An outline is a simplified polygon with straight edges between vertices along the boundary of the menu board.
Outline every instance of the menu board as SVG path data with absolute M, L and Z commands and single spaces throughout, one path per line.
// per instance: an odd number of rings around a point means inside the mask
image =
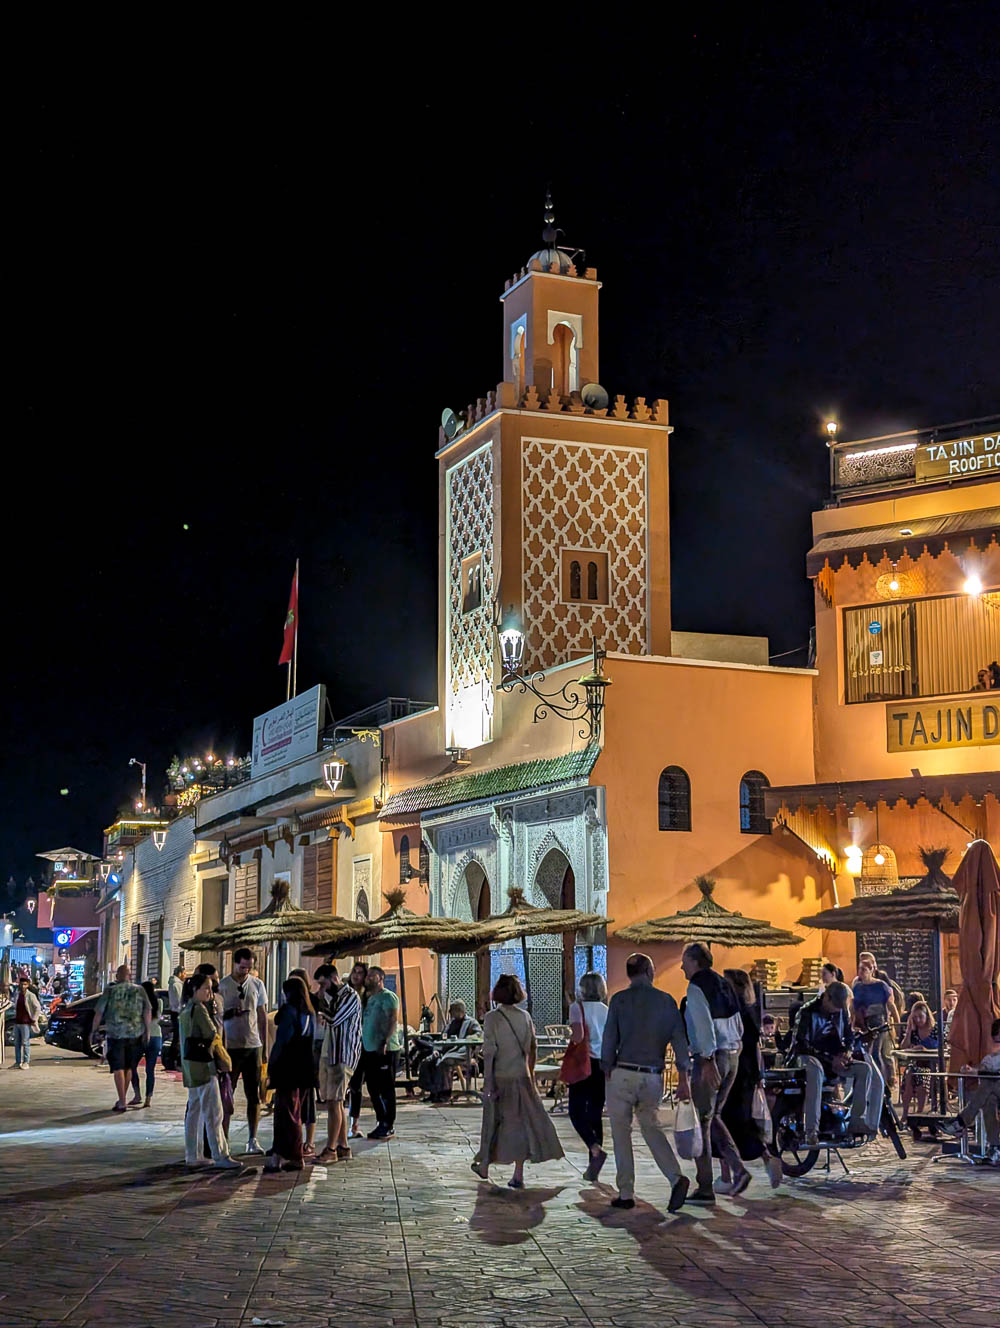
M 940 1007 L 940 995 L 937 984 L 937 966 L 934 961 L 934 932 L 905 930 L 901 931 L 866 931 L 857 933 L 857 952 L 869 951 L 875 955 L 880 969 L 889 974 L 902 989 L 905 995 L 918 990 L 937 1012 Z

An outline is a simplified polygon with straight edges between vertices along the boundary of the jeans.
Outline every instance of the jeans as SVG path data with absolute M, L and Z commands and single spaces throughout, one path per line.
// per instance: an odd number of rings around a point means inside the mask
M 844 1077 L 852 1082 L 850 1125 L 851 1131 L 864 1129 L 869 1132 L 877 1131 L 880 1119 L 883 1096 L 883 1080 L 866 1062 L 853 1061 Z M 804 1114 L 804 1127 L 807 1132 L 817 1131 L 819 1127 L 825 1069 L 818 1058 L 801 1054 L 798 1058 L 798 1065 L 805 1070 L 806 1078 Z
M 746 1170 L 729 1130 L 721 1118 L 721 1112 L 732 1088 L 738 1069 L 739 1049 L 715 1051 L 713 1059 L 720 1079 L 719 1088 L 712 1087 L 705 1077 L 705 1062 L 695 1060 L 691 1074 L 691 1098 L 700 1118 L 702 1129 L 702 1151 L 696 1160 L 696 1172 L 698 1189 L 703 1192 L 712 1191 L 713 1182 L 712 1147 L 725 1162 L 734 1178 L 742 1175 Z
M 568 1106 L 569 1116 L 574 1129 L 589 1149 L 594 1145 L 602 1146 L 603 1140 L 603 1129 L 602 1114 L 605 1102 L 606 1088 L 606 1078 L 599 1060 L 592 1057 L 590 1062 L 591 1070 L 589 1077 L 568 1087 Z
M 27 1066 L 30 1062 L 30 1046 L 31 1026 L 27 1024 L 18 1024 L 14 1023 L 14 1032 L 15 1065 L 23 1064 Z
M 375 1112 L 378 1126 L 393 1128 L 396 1116 L 396 1104 L 395 1081 L 400 1055 L 399 1051 L 390 1051 L 386 1053 L 364 1051 L 361 1058 L 364 1066 L 365 1083 Z
M 637 1117 L 643 1137 L 659 1169 L 673 1185 L 681 1177 L 681 1170 L 666 1133 L 666 1128 L 660 1114 L 663 1091 L 663 1075 L 615 1068 L 607 1083 L 607 1104 L 612 1133 L 617 1172 L 616 1181 L 621 1198 L 634 1199 L 635 1172 L 632 1139 L 633 1114 Z
M 145 1097 L 150 1099 L 154 1091 L 156 1063 L 162 1049 L 162 1036 L 157 1035 L 149 1038 L 145 1047 Z M 136 1097 L 140 1097 L 140 1085 L 138 1068 L 133 1071 L 131 1083 L 133 1091 Z
M 207 1132 L 212 1159 L 216 1163 L 229 1157 L 229 1147 L 222 1130 L 222 1103 L 217 1079 L 213 1076 L 207 1084 L 188 1088 L 188 1106 L 185 1118 L 185 1160 L 188 1165 L 196 1165 L 198 1161 L 198 1146 L 203 1126 Z

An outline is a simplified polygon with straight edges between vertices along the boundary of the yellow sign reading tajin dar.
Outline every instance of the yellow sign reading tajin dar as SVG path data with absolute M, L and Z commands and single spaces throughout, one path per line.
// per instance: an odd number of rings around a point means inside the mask
M 916 752 L 936 749 L 1000 744 L 1000 700 L 964 699 L 923 703 L 898 702 L 886 705 L 887 752 Z
M 959 476 L 993 473 L 1000 475 L 1000 434 L 996 434 L 919 445 L 916 450 L 915 470 L 917 482 Z

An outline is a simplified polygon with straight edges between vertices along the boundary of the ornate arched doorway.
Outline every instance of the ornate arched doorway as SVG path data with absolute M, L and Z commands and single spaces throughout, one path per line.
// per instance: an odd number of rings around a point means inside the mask
M 548 955 L 561 956 L 561 962 L 544 973 L 538 982 L 533 965 L 532 974 L 533 984 L 539 987 L 539 995 L 545 994 L 544 1010 L 550 1012 L 562 1023 L 568 1020 L 569 1007 L 575 995 L 575 933 L 570 932 L 558 937 L 543 937 L 541 941 L 552 943 Z M 553 847 L 545 855 L 536 871 L 535 884 L 549 906 L 560 909 L 572 909 L 576 907 L 575 878 L 571 864 L 561 849 Z M 549 956 L 541 954 L 537 957 L 543 962 Z M 558 984 L 558 993 L 551 990 L 553 984 Z

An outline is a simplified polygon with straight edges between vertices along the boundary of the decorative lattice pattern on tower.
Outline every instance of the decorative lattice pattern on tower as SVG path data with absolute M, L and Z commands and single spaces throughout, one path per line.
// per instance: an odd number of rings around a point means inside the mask
M 458 746 L 471 747 L 492 739 L 494 699 L 493 682 L 494 508 L 492 447 L 486 447 L 448 472 L 449 547 L 448 552 L 448 674 L 447 682 L 448 740 Z M 481 606 L 465 612 L 470 587 L 463 583 L 463 560 L 481 553 L 476 591 Z
M 647 562 L 647 459 L 644 450 L 526 439 L 522 443 L 523 598 L 526 629 L 526 665 L 544 668 L 589 648 L 592 634 L 607 648 L 638 655 L 648 653 Z M 562 602 L 561 551 L 567 548 L 606 551 L 609 556 L 610 603 L 606 604 L 570 603 Z

